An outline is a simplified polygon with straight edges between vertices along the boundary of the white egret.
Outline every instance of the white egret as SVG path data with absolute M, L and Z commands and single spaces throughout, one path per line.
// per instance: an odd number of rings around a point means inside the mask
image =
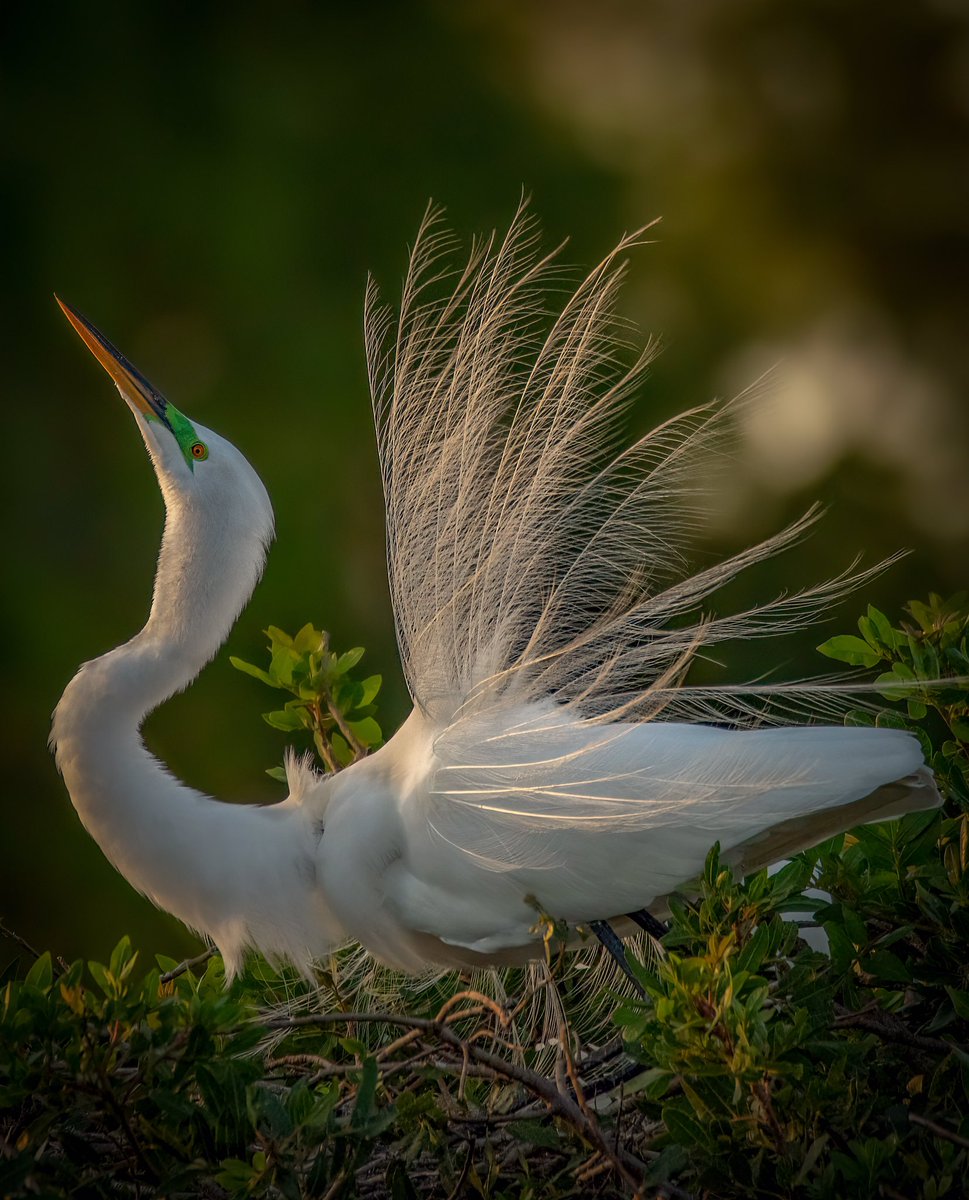
M 651 354 L 649 346 L 629 372 L 615 367 L 617 323 L 612 313 L 627 237 L 546 322 L 547 286 L 558 270 L 537 252 L 531 221 L 520 211 L 506 236 L 477 242 L 465 267 L 450 276 L 440 264 L 453 243 L 429 213 L 414 247 L 397 320 L 368 291 L 366 333 L 386 508 L 388 568 L 400 653 L 415 709 L 385 747 L 336 776 L 321 776 L 291 758 L 289 799 L 267 807 L 224 804 L 176 781 L 143 745 L 139 729 L 148 713 L 190 683 L 221 646 L 261 574 L 274 523 L 269 498 L 253 468 L 230 442 L 179 413 L 89 322 L 63 303 L 61 308 L 127 400 L 152 459 L 167 510 L 150 617 L 132 640 L 80 668 L 56 708 L 51 739 L 74 807 L 106 855 L 132 885 L 215 943 L 233 973 L 249 947 L 305 968 L 350 937 L 387 964 L 404 969 L 520 962 L 544 953 L 535 909 L 608 938 L 608 923 L 663 912 L 667 894 L 698 874 L 714 840 L 741 871 L 760 867 L 862 821 L 889 818 L 940 802 L 915 737 L 900 730 L 791 725 L 791 714 L 832 714 L 844 696 L 838 684 L 690 687 L 682 679 L 695 652 L 728 639 L 760 637 L 798 627 L 867 576 L 841 577 L 739 614 L 703 617 L 700 606 L 713 589 L 800 538 L 816 514 L 711 568 L 689 576 L 679 555 L 690 459 L 722 437 L 722 407 L 694 408 L 616 453 L 616 423 Z

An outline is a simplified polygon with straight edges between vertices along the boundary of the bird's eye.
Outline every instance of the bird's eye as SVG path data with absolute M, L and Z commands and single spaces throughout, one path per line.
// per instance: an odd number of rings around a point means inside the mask
M 208 450 L 204 443 L 197 441 L 191 447 L 191 453 L 194 459 L 201 461 L 207 459 L 208 455 Z

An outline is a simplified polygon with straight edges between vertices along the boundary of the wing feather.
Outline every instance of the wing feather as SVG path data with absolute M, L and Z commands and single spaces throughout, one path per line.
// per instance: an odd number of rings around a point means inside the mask
M 468 863 L 514 883 L 513 893 L 542 895 L 551 913 L 583 920 L 640 906 L 695 874 L 710 843 L 740 848 L 781 824 L 788 839 L 831 827 L 831 814 L 916 771 L 922 758 L 914 738 L 894 730 L 748 727 L 801 715 L 837 716 L 865 690 L 842 680 L 696 687 L 683 682 L 695 654 L 727 640 L 769 636 L 800 628 L 885 566 L 856 570 L 741 612 L 711 615 L 706 609 L 711 594 L 749 568 L 798 542 L 819 518 L 817 508 L 766 540 L 691 575 L 681 545 L 698 518 L 696 460 L 724 450 L 734 403 L 703 405 L 668 421 L 621 450 L 620 420 L 657 347 L 652 343 L 631 356 L 614 304 L 625 271 L 623 256 L 646 232 L 626 236 L 550 314 L 547 295 L 562 284 L 555 254 L 541 255 L 534 222 L 522 205 L 507 233 L 475 241 L 464 266 L 448 268 L 457 244 L 430 207 L 414 247 L 396 322 L 368 288 L 367 344 L 386 508 L 389 576 L 403 670 L 433 753 L 428 773 L 403 808 L 423 881 L 450 871 L 451 888 L 427 896 L 452 895 Z
M 900 801 L 906 792 L 923 794 L 909 808 L 937 804 L 937 792 L 917 776 L 923 757 L 915 736 L 899 730 L 815 726 L 736 730 L 660 721 L 603 725 L 584 721 L 559 708 L 531 706 L 514 712 L 494 710 L 451 727 L 434 740 L 435 765 L 419 806 L 420 818 L 450 875 L 459 877 L 455 856 L 480 869 L 512 877 L 518 895 L 534 894 L 553 915 L 577 921 L 612 915 L 648 904 L 701 872 L 705 854 L 714 841 L 749 865 L 751 845 L 771 849 L 765 831 L 784 828 L 787 847 L 812 845 L 838 828 L 838 814 L 897 781 L 906 781 L 889 800 Z M 877 818 L 883 803 L 857 815 L 859 820 Z

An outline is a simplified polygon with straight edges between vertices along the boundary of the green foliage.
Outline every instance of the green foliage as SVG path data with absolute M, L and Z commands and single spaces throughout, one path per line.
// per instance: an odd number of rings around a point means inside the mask
M 616 1017 L 628 1055 L 643 1069 L 625 1085 L 622 1102 L 597 1117 L 573 1099 L 565 1063 L 553 1081 L 535 1073 L 536 1046 L 515 1046 L 508 1013 L 477 994 L 414 986 L 411 1013 L 347 1013 L 335 958 L 308 1008 L 310 985 L 258 961 L 228 988 L 216 957 L 198 974 L 167 959 L 141 975 L 126 938 L 105 964 L 57 964 L 45 953 L 5 981 L 0 1012 L 0 1192 L 3 1196 L 152 1194 L 224 1197 L 533 1197 L 662 1195 L 724 1200 L 837 1200 L 878 1196 L 960 1200 L 969 1171 L 969 748 L 967 736 L 967 600 L 913 602 L 897 627 L 872 607 L 859 623 L 860 637 L 833 638 L 822 648 L 829 657 L 879 671 L 876 691 L 893 707 L 856 709 L 847 721 L 912 729 L 937 771 L 946 806 L 840 835 L 769 876 L 764 870 L 739 881 L 717 846 L 688 895 L 675 896 L 663 953 L 633 966 L 647 996 L 621 1002 Z M 343 721 L 367 718 L 380 680 L 353 681 L 361 651 L 338 657 L 309 625 L 293 639 L 272 628 L 270 669 L 235 665 L 294 697 L 282 710 L 331 749 Z M 824 954 L 802 940 L 803 924 L 822 926 L 831 949 Z M 523 995 L 525 977 L 507 977 L 508 994 Z M 588 1078 L 579 1050 L 570 1078 Z M 538 910 L 538 926 L 556 931 L 554 919 Z
M 875 681 L 880 695 L 902 708 L 877 712 L 857 708 L 849 713 L 845 723 L 903 728 L 915 734 L 944 791 L 962 811 L 969 809 L 969 694 L 969 594 L 960 593 L 946 600 L 933 593 L 927 602 L 911 601 L 906 607 L 907 618 L 895 629 L 885 615 L 871 605 L 857 623 L 863 638 L 845 635 L 826 640 L 818 649 L 827 656 L 852 665 L 883 668 Z
M 648 999 L 626 1002 L 617 1015 L 629 1048 L 648 1069 L 638 1082 L 639 1103 L 660 1125 L 660 1158 L 649 1168 L 652 1181 L 668 1178 L 716 1197 L 962 1197 L 969 1166 L 969 740 L 966 736 L 967 597 L 912 603 L 897 629 L 874 607 L 859 622 L 860 636 L 833 637 L 819 649 L 850 666 L 882 667 L 877 691 L 904 709 L 854 710 L 847 723 L 906 728 L 918 735 L 945 794 L 945 808 L 857 829 L 797 858 L 771 879 L 763 871 L 738 882 L 715 846 L 693 901 L 675 897 L 666 953 L 651 968 L 637 967 Z M 790 912 L 812 915 L 828 936 L 829 956 L 801 942 Z M 798 894 L 810 883 L 830 893 L 830 900 Z
M 517 1188 L 508 1193 L 506 1159 L 522 1187 L 544 1176 L 543 1196 L 574 1194 L 568 1181 L 589 1155 L 585 1141 L 541 1112 L 529 1119 L 504 1121 L 501 1114 L 514 1099 L 490 1069 L 476 1070 L 485 1034 L 494 1045 L 494 1031 L 481 1027 L 476 1038 L 460 1038 L 493 1010 L 466 1003 L 425 1022 L 427 1046 L 390 1029 L 378 1056 L 358 1036 L 362 1021 L 312 1007 L 310 1017 L 278 1016 L 281 996 L 291 1002 L 307 995 L 307 984 L 258 962 L 246 977 L 226 987 L 220 959 L 210 958 L 202 974 L 159 955 L 158 967 L 139 976 L 128 939 L 121 939 L 108 964 L 56 964 L 44 953 L 23 976 L 7 980 L 0 997 L 0 1190 L 3 1197 L 148 1195 L 274 1198 L 388 1196 L 414 1200 L 433 1182 L 434 1193 L 445 1197 L 463 1181 L 469 1195 L 495 1197 L 529 1194 Z
M 6 1151 L 0 1165 L 0 1195 L 111 1195 L 139 1188 L 162 1194 L 296 1197 L 322 1193 L 334 1179 L 365 1162 L 374 1140 L 396 1115 L 370 1090 L 344 1106 L 337 1080 L 280 1085 L 267 1078 L 268 1055 L 259 1046 L 266 1033 L 257 1013 L 267 994 L 253 980 L 226 988 L 220 959 L 213 957 L 200 977 L 166 959 L 135 981 L 136 956 L 123 938 L 106 964 L 76 962 L 55 971 L 49 955 L 40 956 L 24 977 L 6 982 L 0 1012 L 0 1120 Z M 373 1072 L 372 1060 L 364 1059 L 360 1070 Z
M 375 718 L 376 706 L 374 702 L 383 681 L 378 674 L 357 680 L 351 673 L 365 653 L 359 646 L 340 655 L 330 650 L 328 633 L 307 624 L 293 637 L 273 625 L 265 632 L 269 640 L 270 661 L 267 670 L 234 657 L 229 658 L 234 667 L 273 688 L 289 692 L 294 697 L 281 708 L 262 714 L 268 725 L 287 733 L 308 732 L 319 757 L 329 771 L 335 772 L 382 745 L 383 735 Z M 267 773 L 285 782 L 285 770 L 276 766 Z

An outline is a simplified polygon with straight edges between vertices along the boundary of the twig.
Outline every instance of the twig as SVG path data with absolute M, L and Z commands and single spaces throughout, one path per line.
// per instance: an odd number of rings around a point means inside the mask
M 167 983 L 184 974 L 191 969 L 206 962 L 217 953 L 216 947 L 209 947 L 202 953 L 192 958 L 184 960 L 175 967 L 161 975 L 160 982 Z
M 464 1062 L 465 1053 L 479 1067 L 487 1069 L 497 1077 L 517 1082 L 544 1100 L 551 1111 L 566 1120 L 580 1136 L 611 1160 L 620 1176 L 633 1191 L 637 1191 L 646 1165 L 626 1150 L 616 1154 L 594 1117 L 586 1114 L 565 1089 L 561 1089 L 551 1080 L 462 1038 L 444 1021 L 395 1014 L 372 1013 L 322 1013 L 272 1019 L 266 1023 L 269 1028 L 292 1029 L 351 1022 L 387 1024 L 409 1029 L 417 1029 L 432 1035 L 463 1056 L 461 1063 L 441 1063 L 442 1068 L 459 1073 L 466 1070 Z M 452 1020 L 463 1014 L 452 1014 Z
M 510 1020 L 508 1013 L 495 1001 L 486 995 L 474 989 L 468 989 L 454 994 L 446 999 L 436 1015 L 436 1020 L 441 1021 L 459 1001 L 472 1000 L 478 1005 L 491 1010 L 498 1019 L 502 1026 L 507 1028 Z M 477 1015 L 469 1011 L 463 1014 L 459 1014 L 449 1019 L 457 1019 L 457 1016 Z
M 321 1200 L 335 1200 L 335 1198 L 340 1192 L 347 1179 L 347 1174 L 345 1169 L 341 1169 L 336 1176 Z
M 19 934 L 12 930 L 0 919 L 0 936 L 6 937 L 15 942 L 35 959 L 39 959 L 41 955 L 28 941 Z
M 157 1178 L 157 1173 L 148 1157 L 131 1123 L 125 1106 L 119 1102 L 112 1088 L 102 1061 L 96 1057 L 86 1031 L 82 1036 L 92 1060 L 100 1086 L 100 1094 L 117 1119 L 128 1141 L 137 1161 L 150 1178 Z
M 356 760 L 367 756 L 368 751 L 352 732 L 337 705 L 332 702 L 328 690 L 324 692 L 327 709 L 353 752 Z
M 918 1114 L 909 1112 L 909 1122 L 924 1127 L 937 1136 L 969 1150 L 969 1139 L 946 1128 L 933 1121 Z
M 884 1040 L 910 1045 L 920 1049 L 937 1053 L 949 1054 L 957 1046 L 942 1039 L 929 1037 L 912 1032 L 902 1020 L 880 1008 L 874 1002 L 862 1010 L 854 1011 L 836 1005 L 838 1014 L 834 1024 L 839 1027 L 858 1027 L 874 1033 Z
M 356 1069 L 355 1065 L 338 1064 L 320 1055 L 308 1053 L 294 1053 L 272 1058 L 267 1058 L 264 1063 L 268 1070 L 286 1066 L 313 1066 L 325 1069 L 338 1068 L 342 1071 L 348 1069 Z
M 324 718 L 318 700 L 309 705 L 310 710 L 315 719 L 316 726 L 314 734 L 314 744 L 329 773 L 334 775 L 340 771 L 341 767 L 334 758 L 324 731 Z
M 449 1195 L 447 1200 L 455 1200 L 460 1194 L 467 1178 L 472 1164 L 474 1151 L 474 1141 L 469 1139 L 465 1160 L 459 1177 Z

